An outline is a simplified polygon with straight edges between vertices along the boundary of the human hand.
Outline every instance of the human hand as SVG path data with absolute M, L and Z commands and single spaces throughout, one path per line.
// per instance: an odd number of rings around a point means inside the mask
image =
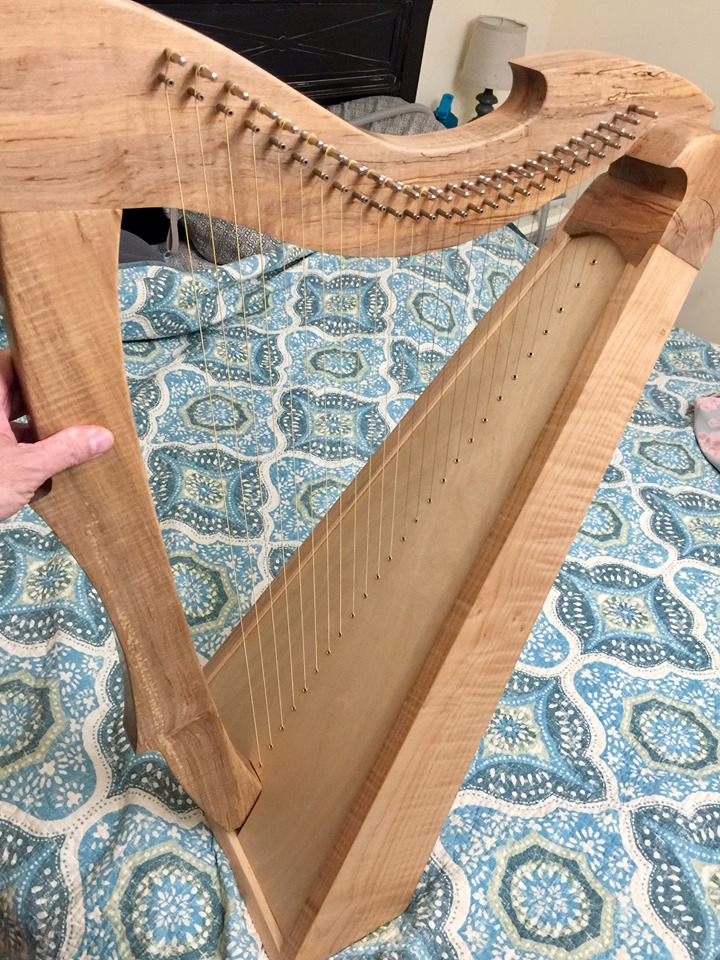
M 102 454 L 112 446 L 113 436 L 107 429 L 96 426 L 77 426 L 64 429 L 46 439 L 33 442 L 23 442 L 30 439 L 28 424 L 12 422 L 24 414 L 21 394 L 13 368 L 10 350 L 0 350 L 0 519 L 9 518 L 32 499 L 39 488 L 53 475 L 67 468 L 87 461 Z

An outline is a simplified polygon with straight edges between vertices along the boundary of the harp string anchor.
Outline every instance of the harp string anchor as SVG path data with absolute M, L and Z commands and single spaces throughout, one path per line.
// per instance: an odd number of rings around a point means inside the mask
M 216 110 L 221 113 L 228 117 L 234 117 L 234 111 L 228 104 L 224 103 L 216 103 Z
M 268 142 L 277 148 L 281 152 L 287 150 L 287 144 L 277 138 L 273 134 L 268 138 Z
M 164 73 L 160 73 L 157 78 L 160 83 L 162 83 L 169 88 L 175 87 L 175 80 L 168 75 Z
M 205 94 L 201 91 L 196 88 L 191 86 L 187 88 L 187 92 L 189 96 L 193 97 L 199 102 L 203 102 L 205 99 Z

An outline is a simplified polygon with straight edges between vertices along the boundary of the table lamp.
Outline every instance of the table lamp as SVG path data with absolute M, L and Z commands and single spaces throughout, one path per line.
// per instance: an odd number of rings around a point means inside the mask
M 461 78 L 484 90 L 476 96 L 477 103 L 475 119 L 491 112 L 498 101 L 492 90 L 509 90 L 512 85 L 512 74 L 508 61 L 524 55 L 528 28 L 526 24 L 511 18 L 481 15 L 474 20 L 472 26 L 472 34 L 460 73 Z

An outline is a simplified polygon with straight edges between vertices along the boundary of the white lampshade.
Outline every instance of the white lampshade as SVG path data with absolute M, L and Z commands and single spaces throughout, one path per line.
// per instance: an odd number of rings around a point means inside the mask
M 460 72 L 460 76 L 480 89 L 487 88 L 494 90 L 509 90 L 512 85 L 512 74 L 508 62 L 524 55 L 528 27 L 525 23 L 509 18 L 493 16 L 479 16 L 473 22 L 473 30 L 469 46 Z

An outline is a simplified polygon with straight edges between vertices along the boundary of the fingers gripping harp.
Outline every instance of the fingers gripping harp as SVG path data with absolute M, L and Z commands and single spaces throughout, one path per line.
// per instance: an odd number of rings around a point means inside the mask
M 42 437 L 72 423 L 97 422 L 113 430 L 116 444 L 107 456 L 59 475 L 35 507 L 84 567 L 112 618 L 127 664 L 137 750 L 160 749 L 183 785 L 205 811 L 236 872 L 238 883 L 271 956 L 320 960 L 389 919 L 406 905 L 471 758 L 659 349 L 711 242 L 720 208 L 717 182 L 706 176 L 718 163 L 718 139 L 709 127 L 711 104 L 701 91 L 681 78 L 629 60 L 582 51 L 527 58 L 515 63 L 511 98 L 491 116 L 449 132 L 402 138 L 375 136 L 349 126 L 263 71 L 188 29 L 124 0 L 37 0 L 30 26 L 21 0 L 5 0 L 0 11 L 1 262 L 15 357 L 36 431 Z M 459 348 L 451 375 L 438 376 L 352 484 L 203 671 L 172 581 L 136 437 L 122 362 L 116 289 L 119 218 L 122 207 L 166 206 L 211 213 L 319 251 L 345 255 L 405 256 L 463 243 L 529 212 L 589 177 L 596 177 L 556 233 Z M 253 733 L 251 683 L 271 617 L 289 658 L 299 624 L 327 655 L 282 725 L 275 720 L 281 683 L 267 710 L 275 735 Z M 332 584 L 354 577 L 347 518 L 360 538 L 383 546 L 362 598 L 341 610 Z M 407 477 L 416 504 L 406 530 L 389 522 L 391 476 Z M 427 488 L 422 456 L 426 433 L 460 452 Z M 326 627 L 301 602 L 311 594 L 309 570 L 332 570 L 328 583 L 313 583 Z M 466 401 L 481 414 L 472 424 L 455 414 Z

